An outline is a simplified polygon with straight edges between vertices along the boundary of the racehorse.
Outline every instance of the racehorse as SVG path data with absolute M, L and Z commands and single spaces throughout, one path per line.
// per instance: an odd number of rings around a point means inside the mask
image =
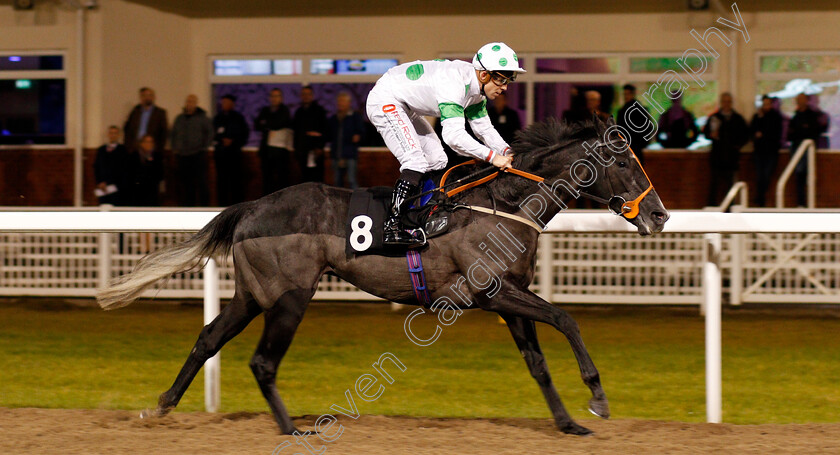
M 581 338 L 578 325 L 568 313 L 527 290 L 533 279 L 539 229 L 538 224 L 525 222 L 526 215 L 544 225 L 577 195 L 605 203 L 645 235 L 661 231 L 669 215 L 638 160 L 620 134 L 608 134 L 613 122 L 591 121 L 571 126 L 554 120 L 533 125 L 518 135 L 512 167 L 544 182 L 503 171 L 480 187 L 451 196 L 464 207 L 449 214 L 449 232 L 429 240 L 422 252 L 427 286 L 435 302 L 455 290 L 461 298 L 446 300 L 459 309 L 477 308 L 498 313 L 504 319 L 532 375 L 540 387 L 559 431 L 584 436 L 592 431 L 576 423 L 567 412 L 553 384 L 536 336 L 535 322 L 547 323 L 564 334 L 574 351 L 583 381 L 591 389 L 590 411 L 603 418 L 609 418 L 609 405 L 597 370 Z M 233 254 L 236 293 L 217 318 L 205 326 L 171 388 L 160 395 L 156 409 L 143 411 L 143 417 L 163 416 L 174 409 L 203 364 L 261 313 L 265 317 L 264 331 L 249 365 L 281 431 L 287 435 L 297 431 L 276 388 L 276 373 L 323 275 L 330 272 L 375 296 L 394 302 L 422 305 L 409 279 L 405 257 L 394 255 L 355 255 L 347 253 L 345 225 L 352 191 L 308 182 L 281 190 L 257 200 L 241 203 L 225 209 L 191 239 L 154 252 L 141 259 L 132 272 L 121 277 L 97 295 L 100 305 L 108 310 L 129 304 L 156 282 L 177 273 L 200 268 L 206 258 Z M 514 247 L 495 251 L 494 260 L 513 252 L 522 254 L 506 262 L 488 260 L 487 234 L 495 229 L 512 237 Z M 540 213 L 522 203 L 541 190 L 546 196 Z M 481 259 L 486 279 L 477 279 L 476 265 Z M 487 284 L 489 275 L 496 277 L 494 287 Z

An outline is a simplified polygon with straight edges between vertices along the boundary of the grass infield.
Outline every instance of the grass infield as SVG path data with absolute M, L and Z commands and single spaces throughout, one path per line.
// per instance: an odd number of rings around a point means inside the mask
M 414 346 L 403 333 L 403 324 L 412 307 L 398 313 L 381 304 L 328 304 L 312 303 L 278 374 L 278 387 L 292 415 L 327 414 L 332 403 L 347 407 L 344 390 L 353 390 L 357 377 L 374 371 L 371 365 L 386 351 L 395 354 L 407 368 L 404 372 L 389 368 L 395 380 L 375 402 L 355 401 L 360 413 L 441 417 L 550 417 L 549 411 L 506 329 L 493 313 L 467 311 L 429 347 Z M 170 386 L 203 326 L 200 305 L 140 304 L 109 312 L 50 299 L 0 300 L 0 407 L 139 409 L 155 406 L 158 395 Z M 725 310 L 723 322 L 723 421 L 733 423 L 840 422 L 840 341 L 840 308 L 761 307 Z M 700 422 L 705 421 L 704 348 L 704 322 L 696 307 L 570 307 L 566 308 L 579 323 L 584 340 L 598 368 L 615 418 L 637 418 Z M 222 412 L 269 410 L 247 365 L 264 326 L 261 316 L 222 349 Z M 586 411 L 589 392 L 580 379 L 579 370 L 564 336 L 538 323 L 539 338 L 557 388 L 569 412 L 577 419 L 595 418 Z M 183 397 L 177 411 L 203 411 L 203 371 Z M 436 320 L 426 316 L 415 319 L 412 327 L 419 337 L 432 334 Z

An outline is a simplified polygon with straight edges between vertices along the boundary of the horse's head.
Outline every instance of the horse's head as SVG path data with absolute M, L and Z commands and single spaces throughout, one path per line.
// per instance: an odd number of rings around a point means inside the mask
M 544 184 L 554 193 L 567 201 L 579 197 L 591 199 L 605 205 L 614 213 L 624 218 L 636 227 L 641 235 L 649 235 L 661 231 L 669 216 L 645 171 L 612 119 L 605 123 L 595 117 L 592 122 L 577 126 L 551 121 L 534 125 L 519 135 L 515 149 L 523 154 L 514 162 L 514 166 L 545 178 Z
M 592 185 L 581 189 L 582 196 L 588 193 L 606 204 L 611 212 L 621 216 L 636 227 L 641 235 L 650 235 L 661 231 L 669 215 L 641 163 L 611 117 L 605 123 L 595 117 L 597 136 L 594 143 L 581 144 L 585 149 L 598 173 Z

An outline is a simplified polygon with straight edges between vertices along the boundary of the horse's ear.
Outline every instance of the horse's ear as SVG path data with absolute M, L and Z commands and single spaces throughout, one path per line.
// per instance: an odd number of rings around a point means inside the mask
M 607 119 L 606 124 L 607 127 L 612 126 L 613 126 L 616 124 L 613 116 L 611 115 L 609 115 Z

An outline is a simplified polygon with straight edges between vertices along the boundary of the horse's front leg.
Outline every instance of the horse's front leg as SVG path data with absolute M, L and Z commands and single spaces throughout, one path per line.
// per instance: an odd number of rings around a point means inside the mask
M 579 366 L 583 382 L 590 388 L 592 395 L 589 404 L 589 408 L 592 413 L 606 419 L 610 416 L 608 401 L 601 384 L 599 374 L 582 340 L 578 325 L 568 313 L 544 300 L 532 292 L 511 286 L 505 286 L 497 295 L 481 304 L 482 308 L 504 315 L 513 316 L 546 323 L 552 326 L 565 335 L 571 346 Z M 536 335 L 534 331 L 533 340 L 536 344 Z
M 545 359 L 538 342 L 534 322 L 520 317 L 502 314 L 518 348 L 524 359 L 532 376 L 538 384 L 552 413 L 555 423 L 560 430 L 567 434 L 584 435 L 592 434 L 590 430 L 574 422 L 566 410 L 552 381 Z

